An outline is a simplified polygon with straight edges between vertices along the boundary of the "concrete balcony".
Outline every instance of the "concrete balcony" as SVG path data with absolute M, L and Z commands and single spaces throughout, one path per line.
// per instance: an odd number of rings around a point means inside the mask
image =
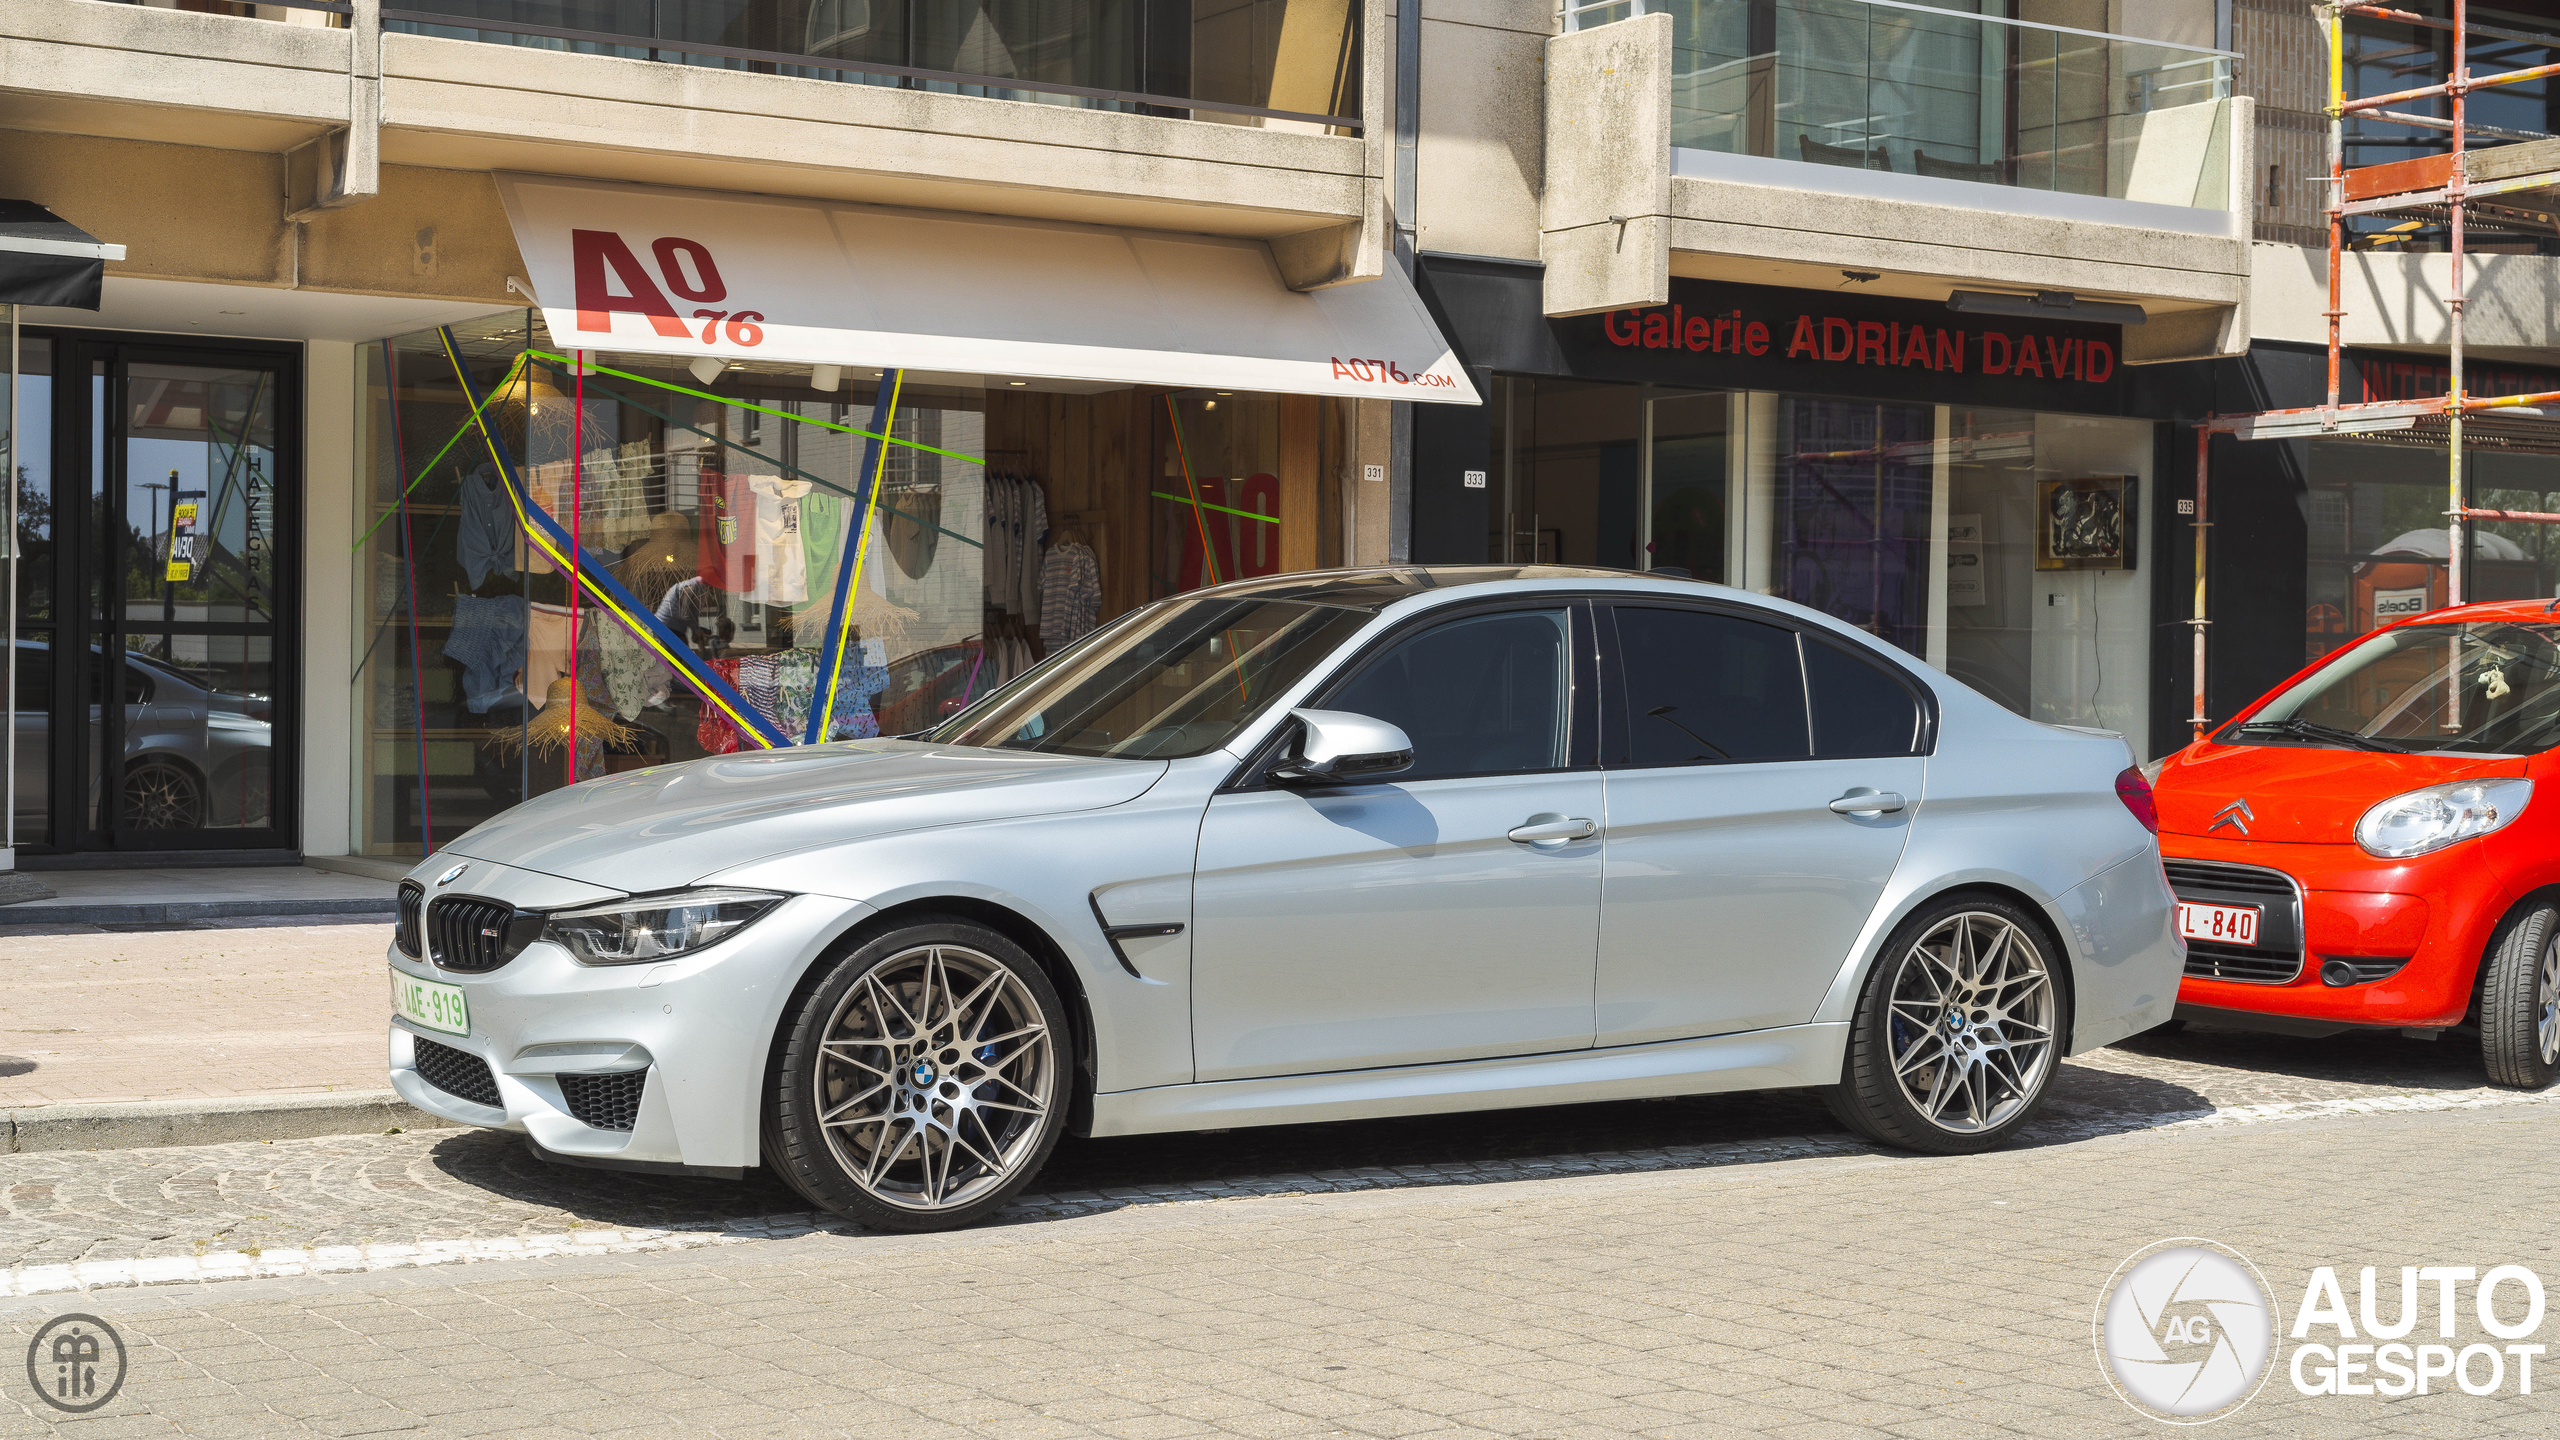
M 1680 0 L 1676 13 L 1658 9 L 1559 35 L 1548 46 L 1546 190 L 1540 221 L 1547 313 L 1558 316 L 1666 304 L 1671 276 L 1944 299 L 1953 291 L 2049 292 L 2142 306 L 2149 322 L 2124 331 L 2130 364 L 2238 353 L 2247 346 L 2250 266 L 2247 208 L 2251 101 L 2229 94 L 2227 55 L 1876 0 Z M 1607 18 L 1659 0 L 1627 0 L 1582 11 L 1582 19 Z
M 1328 126 L 1184 118 L 519 45 L 375 30 L 375 0 L 356 0 L 350 25 L 287 23 L 87 0 L 12 0 L 0 9 L 0 133 L 0 167 L 0 182 L 103 233 L 164 235 L 110 273 L 503 299 L 514 256 L 487 172 L 501 170 L 1266 239 L 1290 283 L 1309 289 L 1379 273 L 1384 234 L 1383 0 L 1362 0 L 1362 134 L 1326 133 Z M 381 172 L 372 194 L 333 194 L 329 178 L 370 146 Z M 200 220 L 192 237 L 167 235 L 178 205 Z

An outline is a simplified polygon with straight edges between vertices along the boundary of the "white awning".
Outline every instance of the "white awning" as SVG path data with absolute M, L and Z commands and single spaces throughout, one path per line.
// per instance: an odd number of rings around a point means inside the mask
M 1391 265 L 1383 278 L 1304 293 L 1288 291 L 1261 241 L 503 174 L 496 179 L 555 347 L 701 357 L 1472 404 L 1480 399 L 1408 280 Z

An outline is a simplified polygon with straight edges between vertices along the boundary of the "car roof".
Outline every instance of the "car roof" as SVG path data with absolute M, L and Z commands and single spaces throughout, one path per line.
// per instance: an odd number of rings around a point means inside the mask
M 1643 581 L 1666 586 L 1709 588 L 1707 584 L 1687 577 L 1592 566 L 1540 565 L 1429 565 L 1355 568 L 1299 572 L 1240 581 L 1190 592 L 1183 598 L 1250 595 L 1375 612 L 1403 600 L 1466 587 L 1514 581 Z

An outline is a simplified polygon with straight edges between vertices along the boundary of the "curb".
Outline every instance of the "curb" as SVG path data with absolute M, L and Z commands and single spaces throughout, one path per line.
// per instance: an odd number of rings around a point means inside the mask
M 389 1130 L 456 1129 L 455 1123 L 413 1108 L 388 1089 L 303 1095 L 52 1105 L 0 1111 L 0 1154 L 168 1147 L 382 1133 Z
M 333 900 L 256 900 L 142 903 L 56 904 L 34 902 L 0 905 L 0 928 L 62 924 L 168 923 L 238 917 L 295 916 L 346 916 L 353 920 L 393 921 L 396 917 L 395 903 L 388 899 L 337 899 Z

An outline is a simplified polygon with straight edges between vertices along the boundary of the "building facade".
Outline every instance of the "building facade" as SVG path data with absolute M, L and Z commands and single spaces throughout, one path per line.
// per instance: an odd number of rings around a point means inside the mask
M 922 729 L 1115 614 L 1222 579 L 1339 565 L 1547 561 L 1677 570 L 1840 614 L 2035 719 L 2122 731 L 2147 758 L 2188 736 L 2196 422 L 2319 397 L 2318 197 L 2299 140 L 2326 56 L 2307 9 L 2173 0 L 2027 0 L 1980 10 L 1868 0 L 1630 0 L 1595 6 L 1342 0 L 876 6 L 814 0 L 516 5 L 495 0 L 20 0 L 0 12 L 0 197 L 32 201 L 118 245 L 99 309 L 19 308 L 16 839 L 29 867 L 326 858 L 401 867 L 503 808 L 581 778 L 712 753 Z M 2442 596 L 2442 452 L 2422 435 L 2216 444 L 2208 710 L 2223 715 L 2330 644 Z M 2360 394 L 2430 384 L 2429 236 L 2404 233 L 2354 256 L 2365 299 L 2349 382 Z M 2553 261 L 2527 241 L 2479 264 L 2473 340 L 2538 389 Z M 2539 532 L 2490 526 L 2466 561 L 2473 596 L 2550 590 Z M 2526 442 L 2475 457 L 2482 497 L 2548 511 L 2542 453 Z

